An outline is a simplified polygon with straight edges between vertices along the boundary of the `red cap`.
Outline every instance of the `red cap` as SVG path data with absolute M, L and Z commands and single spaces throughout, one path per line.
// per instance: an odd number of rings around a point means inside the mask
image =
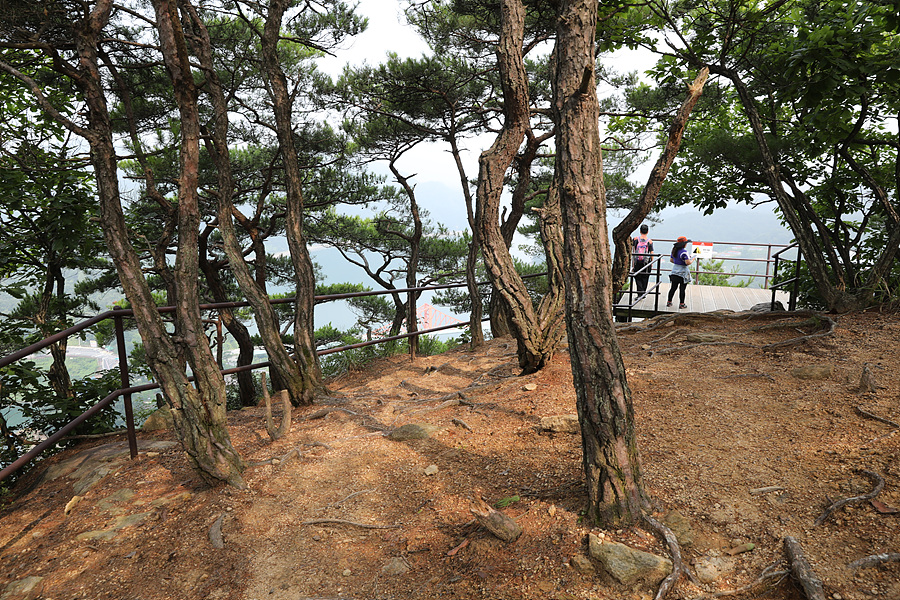
M 692 241 L 687 238 L 688 237 L 683 236 L 679 236 L 676 241 L 679 243 L 683 242 L 687 242 Z

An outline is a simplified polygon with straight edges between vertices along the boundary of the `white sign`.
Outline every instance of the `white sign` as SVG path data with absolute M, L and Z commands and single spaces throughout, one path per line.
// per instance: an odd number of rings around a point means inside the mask
M 713 242 L 692 242 L 693 250 L 693 254 L 698 255 L 697 258 L 711 259 L 713 256 Z

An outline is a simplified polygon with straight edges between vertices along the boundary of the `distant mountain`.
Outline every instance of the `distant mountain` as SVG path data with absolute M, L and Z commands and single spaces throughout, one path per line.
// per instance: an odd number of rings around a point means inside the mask
M 657 224 L 649 223 L 651 237 L 657 239 L 674 239 L 683 235 L 695 241 L 751 243 L 764 244 L 789 244 L 793 238 L 792 233 L 782 225 L 770 206 L 755 208 L 743 206 L 732 206 L 707 216 L 692 208 L 680 208 L 666 209 L 659 215 L 661 222 Z M 614 223 L 618 223 L 623 217 L 619 217 Z M 611 222 L 610 227 L 615 224 Z

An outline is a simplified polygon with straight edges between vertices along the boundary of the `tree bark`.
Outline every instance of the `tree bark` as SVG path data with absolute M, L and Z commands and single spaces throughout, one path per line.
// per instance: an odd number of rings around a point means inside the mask
M 304 206 L 301 171 L 293 139 L 292 118 L 292 99 L 289 93 L 286 78 L 280 66 L 278 51 L 283 16 L 287 6 L 286 0 L 271 0 L 261 42 L 263 72 L 272 101 L 286 184 L 286 235 L 296 278 L 294 336 L 294 356 L 302 374 L 302 389 L 299 394 L 300 404 L 307 405 L 312 404 L 317 393 L 324 389 L 314 339 L 314 315 L 315 275 L 302 227 Z
M 703 88 L 709 74 L 709 68 L 703 67 L 688 88 L 688 95 L 670 126 L 666 145 L 649 176 L 637 203 L 613 231 L 613 242 L 615 251 L 612 269 L 613 298 L 617 298 L 625 285 L 630 270 L 632 246 L 631 235 L 652 210 L 662 185 L 677 155 L 690 114 L 701 96 Z
M 524 373 L 531 373 L 543 368 L 556 349 L 540 329 L 539 322 L 530 296 L 521 278 L 516 271 L 500 227 L 499 207 L 507 170 L 515 159 L 521 144 L 528 132 L 530 114 L 527 73 L 524 66 L 523 49 L 525 10 L 521 0 L 502 0 L 501 5 L 501 31 L 497 51 L 498 65 L 504 98 L 504 124 L 493 145 L 480 156 L 476 202 L 480 210 L 479 224 L 485 265 L 496 294 L 500 294 L 507 306 L 512 332 L 517 341 L 519 365 Z
M 563 222 L 566 283 L 566 320 L 572 369 L 582 433 L 583 460 L 589 496 L 588 515 L 591 521 L 610 527 L 639 523 L 648 504 L 643 488 L 631 397 L 613 325 L 610 258 L 605 212 L 606 207 L 598 126 L 599 112 L 594 71 L 594 41 L 597 13 L 597 3 L 584 0 L 560 2 L 553 65 L 554 108 L 557 127 L 557 148 L 556 165 Z
M 460 179 L 466 207 L 468 221 L 472 234 L 466 264 L 466 276 L 467 288 L 472 306 L 469 323 L 470 331 L 470 350 L 484 344 L 484 337 L 482 327 L 483 306 L 477 276 L 477 261 L 481 246 L 480 226 L 481 216 L 478 208 L 473 201 L 468 180 L 462 162 L 461 154 L 455 137 L 450 138 L 451 149 Z
M 199 177 L 200 125 L 196 89 L 178 9 L 171 0 L 154 0 L 161 51 L 172 81 L 181 120 L 180 171 L 178 181 L 178 246 L 175 259 L 175 278 L 177 297 L 175 316 L 178 326 L 179 343 L 183 346 L 195 379 L 194 395 L 185 395 L 185 401 L 180 407 L 173 406 L 174 423 L 183 441 L 188 440 L 187 451 L 206 473 L 216 473 L 208 480 L 222 479 L 243 486 L 240 474 L 245 465 L 231 445 L 226 422 L 226 397 L 224 380 L 204 335 L 199 306 L 199 260 L 198 255 L 200 214 L 198 193 Z
M 200 243 L 198 254 L 200 258 L 200 266 L 213 299 L 216 303 L 224 303 L 230 300 L 221 279 L 219 269 L 224 265 L 211 263 L 207 257 L 208 236 L 213 230 L 210 226 L 200 237 Z M 238 367 L 251 365 L 254 353 L 254 347 L 248 330 L 240 320 L 236 318 L 232 309 L 225 308 L 220 311 L 223 323 L 238 345 L 239 350 L 236 365 Z M 239 395 L 241 406 L 256 406 L 255 389 L 252 372 L 242 371 L 235 374 L 238 384 Z
M 847 312 L 861 307 L 859 298 L 846 291 L 848 282 L 834 249 L 827 241 L 829 234 L 824 225 L 816 216 L 811 203 L 802 191 L 793 186 L 793 196 L 789 195 L 783 185 L 781 170 L 768 143 L 762 121 L 754 99 L 749 89 L 736 72 L 710 64 L 710 71 L 728 78 L 734 85 L 746 114 L 761 154 L 763 164 L 762 173 L 784 217 L 798 242 L 812 279 L 828 308 L 837 312 Z M 813 227 L 819 230 L 818 238 Z
M 205 26 L 194 8 L 189 2 L 182 0 L 189 13 L 194 30 L 195 48 L 199 55 L 206 79 L 205 87 L 214 111 L 212 140 L 206 143 L 216 167 L 218 182 L 216 193 L 218 204 L 218 228 L 221 234 L 225 253 L 234 276 L 242 292 L 254 310 L 255 320 L 272 368 L 277 375 L 272 378 L 287 390 L 294 405 L 308 404 L 312 401 L 307 396 L 304 377 L 283 344 L 278 326 L 278 319 L 266 293 L 258 284 L 243 257 L 243 250 L 237 236 L 232 218 L 234 187 L 228 143 L 229 116 L 227 102 L 213 62 L 211 42 Z
M 177 425 L 176 430 L 184 448 L 197 471 L 204 480 L 212 484 L 226 482 L 236 486 L 244 486 L 241 474 L 243 463 L 231 444 L 224 421 L 224 395 L 223 384 L 207 392 L 209 379 L 204 372 L 195 389 L 189 384 L 178 349 L 192 344 L 204 346 L 213 365 L 212 354 L 207 344 L 190 331 L 178 339 L 178 347 L 167 331 L 142 272 L 140 260 L 129 239 L 119 195 L 117 161 L 112 135 L 112 127 L 98 61 L 98 40 L 108 21 L 112 8 L 112 0 L 98 0 L 89 14 L 73 24 L 75 51 L 79 60 L 76 67 L 60 60 L 54 62 L 54 67 L 61 75 L 70 79 L 82 93 L 88 120 L 88 128 L 81 128 L 60 116 L 55 117 L 68 128 L 88 140 L 98 191 L 101 223 L 109 250 L 124 290 L 131 304 L 146 351 L 147 360 L 173 410 Z M 181 258 L 180 271 L 185 274 L 191 266 Z M 184 307 L 179 307 L 179 318 L 185 318 Z M 38 103 L 45 107 L 45 101 L 38 95 Z M 189 221 L 189 211 L 185 210 L 185 222 Z M 196 256 L 196 245 L 189 251 Z

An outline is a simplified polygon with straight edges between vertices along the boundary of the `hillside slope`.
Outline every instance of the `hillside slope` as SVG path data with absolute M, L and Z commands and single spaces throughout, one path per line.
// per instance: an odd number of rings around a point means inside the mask
M 330 396 L 312 408 L 294 409 L 292 431 L 282 439 L 270 443 L 260 407 L 229 415 L 234 442 L 248 462 L 246 491 L 202 486 L 168 433 L 142 433 L 142 452 L 136 461 L 120 460 L 122 441 L 85 445 L 55 457 L 24 482 L 22 494 L 0 512 L 0 597 L 66 599 L 427 599 L 649 599 L 653 588 L 620 584 L 594 564 L 571 559 L 586 554 L 588 533 L 666 556 L 663 544 L 642 529 L 604 531 L 590 528 L 579 516 L 585 500 L 578 434 L 543 431 L 541 418 L 575 413 L 567 352 L 563 351 L 542 372 L 517 378 L 513 341 L 500 338 L 473 352 L 463 349 L 415 361 L 397 356 L 330 383 Z M 867 313 L 837 317 L 831 334 L 828 321 L 801 316 L 681 315 L 621 327 L 619 337 L 633 395 L 646 485 L 658 515 L 678 529 L 689 565 L 719 568 L 718 580 L 701 587 L 683 579 L 668 598 L 690 598 L 749 586 L 769 566 L 783 560 L 782 538 L 796 537 L 824 585 L 828 599 L 900 598 L 900 562 L 851 571 L 846 565 L 864 556 L 900 551 L 900 461 L 900 381 L 900 319 L 894 314 Z M 515 543 L 502 543 L 476 524 L 469 509 L 477 496 L 502 505 L 525 531 Z M 781 577 L 736 598 L 801 599 L 789 578 Z M 873 503 L 864 499 L 838 508 L 819 525 L 813 524 L 834 501 L 870 493 L 880 476 L 886 484 Z M 392 440 L 404 424 L 424 424 L 425 439 Z M 878 387 L 859 392 L 859 380 L 866 364 Z M 728 554 L 748 542 L 753 551 Z

